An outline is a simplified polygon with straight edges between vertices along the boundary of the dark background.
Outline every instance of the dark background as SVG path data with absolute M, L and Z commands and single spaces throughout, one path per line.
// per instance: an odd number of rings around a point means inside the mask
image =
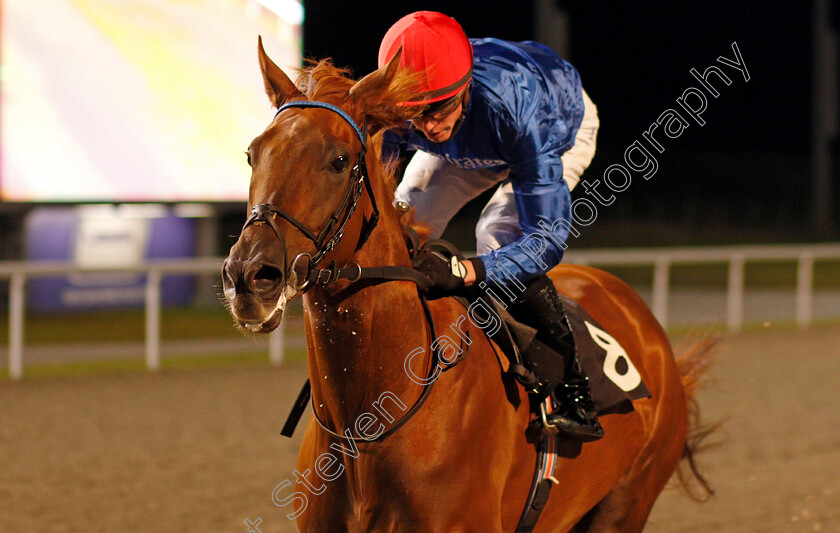
M 634 173 L 632 185 L 608 207 L 599 206 L 597 220 L 569 243 L 575 247 L 683 245 L 694 244 L 815 242 L 840 239 L 840 144 L 835 137 L 832 147 L 833 166 L 832 219 L 828 227 L 815 227 L 811 160 L 813 67 L 812 2 L 678 2 L 659 0 L 640 2 L 609 2 L 601 0 L 550 0 L 567 12 L 569 20 L 567 59 L 579 70 L 585 89 L 597 105 L 601 124 L 596 155 L 583 179 L 601 179 L 605 168 L 623 161 L 624 152 L 667 108 L 678 108 L 676 100 L 687 88 L 700 86 L 688 71 L 693 67 L 702 72 L 720 56 L 733 58 L 731 44 L 736 41 L 751 78 L 747 83 L 735 69 L 722 68 L 734 80 L 728 88 L 714 79 L 721 96 L 709 100 L 702 127 L 692 121 L 678 139 L 663 139 L 664 153 L 656 155 L 659 172 L 647 181 Z M 456 17 L 470 37 L 490 36 L 512 40 L 535 39 L 536 1 L 466 0 L 459 1 L 343 2 L 332 0 L 306 0 L 303 34 L 305 58 L 332 57 L 337 65 L 350 67 L 357 78 L 375 69 L 380 38 L 397 19 L 415 10 L 437 10 Z M 0 259 L 21 258 L 21 231 L 24 215 L 34 205 L 0 203 Z M 215 253 L 226 254 L 245 218 L 244 204 L 216 204 L 218 238 Z M 464 249 L 474 249 L 474 224 L 490 193 L 471 202 L 451 223 L 446 236 Z M 840 1 L 830 0 L 833 31 L 840 29 Z M 579 186 L 572 197 L 585 195 Z
M 693 122 L 678 139 L 664 139 L 665 152 L 657 156 L 659 171 L 647 181 L 635 175 L 630 189 L 617 194 L 616 203 L 599 209 L 597 221 L 585 229 L 575 245 L 582 246 L 815 241 L 837 237 L 839 203 L 833 193 L 834 215 L 831 229 L 817 229 L 812 225 L 811 138 L 812 43 L 810 2 L 795 3 L 753 2 L 611 2 L 607 1 L 556 1 L 570 15 L 569 60 L 580 72 L 584 87 L 598 107 L 601 125 L 595 159 L 583 177 L 596 180 L 610 164 L 622 162 L 624 150 L 667 108 L 677 108 L 676 100 L 689 86 L 700 86 L 688 71 L 693 67 L 702 72 L 720 56 L 734 58 L 730 44 L 736 41 L 751 78 L 747 83 L 735 69 L 722 68 L 734 81 L 729 87 L 716 83 L 721 96 L 709 100 L 702 127 Z M 379 41 L 391 24 L 407 13 L 423 9 L 441 11 L 456 18 L 470 37 L 492 36 L 512 40 L 534 39 L 535 8 L 528 2 L 478 1 L 442 2 L 339 2 L 307 0 L 304 33 L 304 55 L 315 58 L 332 57 L 337 65 L 351 67 L 358 77 L 375 69 Z M 457 240 L 468 238 L 485 196 L 472 204 L 454 222 L 450 236 Z M 834 141 L 834 184 L 837 192 L 838 149 Z M 835 2 L 834 27 L 838 27 Z M 584 195 L 578 188 L 572 196 Z

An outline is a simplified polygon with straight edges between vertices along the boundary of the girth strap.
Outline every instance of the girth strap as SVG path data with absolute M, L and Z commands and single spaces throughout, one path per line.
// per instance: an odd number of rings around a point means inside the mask
M 556 465 L 556 436 L 544 436 L 538 447 L 536 466 L 534 474 L 523 512 L 518 523 L 515 533 L 532 533 L 548 499 L 552 486 L 558 482 L 553 476 L 553 471 Z

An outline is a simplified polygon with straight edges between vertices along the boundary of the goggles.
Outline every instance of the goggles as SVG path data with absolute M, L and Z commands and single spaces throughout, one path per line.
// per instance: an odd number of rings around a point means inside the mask
M 455 111 L 464 101 L 466 93 L 466 89 L 458 94 L 450 98 L 435 102 L 425 107 L 419 116 L 416 120 L 432 120 L 439 121 L 445 119 Z

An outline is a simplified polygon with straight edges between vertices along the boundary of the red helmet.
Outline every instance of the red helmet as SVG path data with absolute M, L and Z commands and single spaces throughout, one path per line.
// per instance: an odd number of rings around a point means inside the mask
M 404 16 L 390 28 L 384 37 L 379 50 L 378 63 L 381 68 L 395 55 L 398 49 L 402 47 L 400 65 L 425 74 L 420 82 L 420 89 L 426 96 L 421 100 L 405 104 L 427 104 L 443 100 L 459 93 L 471 79 L 473 63 L 472 48 L 461 26 L 452 18 L 437 12 L 421 11 Z

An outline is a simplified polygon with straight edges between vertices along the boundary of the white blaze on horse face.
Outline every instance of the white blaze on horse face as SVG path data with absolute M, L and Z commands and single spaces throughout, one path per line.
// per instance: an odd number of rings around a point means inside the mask
M 630 392 L 638 387 L 642 381 L 641 375 L 632 363 L 623 347 L 618 342 L 618 341 L 606 332 L 587 321 L 583 321 L 595 343 L 607 352 L 603 368 L 604 374 L 620 388 L 626 392 Z M 624 359 L 627 366 L 626 372 L 620 374 L 616 367 L 619 359 Z

